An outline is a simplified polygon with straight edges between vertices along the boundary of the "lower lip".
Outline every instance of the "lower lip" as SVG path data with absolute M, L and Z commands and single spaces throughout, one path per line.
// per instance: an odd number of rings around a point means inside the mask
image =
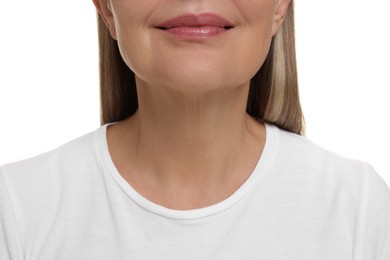
M 229 30 L 221 27 L 209 26 L 204 26 L 202 27 L 176 27 L 168 29 L 162 30 L 162 31 L 170 34 L 181 39 L 188 40 L 203 40 L 216 37 L 221 35 L 228 31 Z

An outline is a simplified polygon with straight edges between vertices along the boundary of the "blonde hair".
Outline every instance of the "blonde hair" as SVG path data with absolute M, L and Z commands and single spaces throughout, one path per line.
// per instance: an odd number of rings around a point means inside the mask
M 251 80 L 247 106 L 247 113 L 259 120 L 272 124 L 286 130 L 300 135 L 304 135 L 304 120 L 299 98 L 295 45 L 294 18 L 294 11 L 293 2 L 292 0 L 283 24 L 278 33 L 273 37 L 269 52 L 265 61 L 260 69 L 257 73 Z M 137 93 L 134 73 L 130 70 L 121 57 L 117 43 L 111 36 L 102 19 L 98 16 L 98 25 L 100 65 L 100 85 L 101 107 L 101 124 L 109 123 L 123 120 L 129 117 L 135 113 L 138 107 Z

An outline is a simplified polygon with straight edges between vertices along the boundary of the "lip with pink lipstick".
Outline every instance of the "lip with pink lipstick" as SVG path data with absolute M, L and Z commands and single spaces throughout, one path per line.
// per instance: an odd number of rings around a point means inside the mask
M 190 14 L 186 14 L 175 17 L 156 26 L 156 28 L 168 33 L 173 36 L 186 40 L 203 40 L 214 37 L 218 36 L 234 28 L 233 24 L 225 19 L 215 14 L 209 13 L 205 13 L 198 15 Z

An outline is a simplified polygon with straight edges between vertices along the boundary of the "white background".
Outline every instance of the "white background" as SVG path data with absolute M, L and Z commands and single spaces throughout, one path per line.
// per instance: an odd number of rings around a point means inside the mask
M 5 1 L 1 2 L 0 33 L 0 164 L 27 158 L 52 149 L 66 142 L 96 129 L 99 125 L 98 69 L 96 17 L 92 1 L 69 0 L 65 1 L 42 0 L 38 1 L 23 0 Z M 302 104 L 306 118 L 308 138 L 327 149 L 348 157 L 370 162 L 386 182 L 390 185 L 390 125 L 389 121 L 390 103 L 390 18 L 388 14 L 390 3 L 386 0 L 308 0 L 297 0 L 296 5 L 296 26 L 298 65 Z

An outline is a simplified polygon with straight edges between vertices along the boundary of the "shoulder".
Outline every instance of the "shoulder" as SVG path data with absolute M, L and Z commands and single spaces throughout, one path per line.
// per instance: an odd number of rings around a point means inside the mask
M 372 196 L 372 194 L 376 194 L 377 201 L 382 201 L 381 205 L 386 207 L 390 215 L 390 191 L 388 186 L 384 180 L 369 163 L 360 160 L 347 158 L 334 152 L 325 149 L 304 137 L 278 129 L 276 129 L 278 138 L 275 155 L 275 161 L 273 165 L 274 173 L 276 177 L 289 183 L 301 184 L 302 191 L 313 190 L 313 195 L 321 193 L 328 194 L 332 194 L 340 199 L 346 199 L 352 204 L 359 204 L 366 200 L 365 196 Z
M 76 163 L 83 159 L 85 155 L 90 155 L 93 150 L 94 142 L 94 138 L 95 132 L 92 132 L 80 137 L 60 146 L 60 147 L 34 157 L 22 160 L 4 165 L 0 167 L 1 172 L 16 174 L 27 171 L 44 171 L 45 169 L 65 167 L 70 164 Z
M 369 165 L 363 161 L 355 159 L 348 158 L 333 151 L 330 151 L 320 146 L 306 137 L 278 129 L 278 143 L 277 150 L 279 158 L 290 165 L 311 167 L 318 168 L 318 167 L 325 168 L 336 168 L 346 170 L 351 170 L 369 167 Z
M 383 179 L 373 168 L 370 164 L 359 160 L 350 159 L 325 149 L 319 146 L 306 138 L 275 128 L 273 130 L 275 136 L 274 153 L 274 160 L 271 171 L 272 180 L 267 183 L 273 185 L 269 188 L 278 192 L 279 199 L 288 201 L 290 205 L 294 205 L 294 210 L 302 215 L 311 216 L 311 218 L 306 225 L 320 221 L 329 225 L 337 225 L 340 232 L 344 232 L 353 239 L 355 259 L 373 259 L 375 255 L 380 259 L 390 259 L 390 189 Z M 288 194 L 283 197 L 279 194 Z
M 88 197 L 96 185 L 90 185 L 100 180 L 96 178 L 101 172 L 99 167 L 97 143 L 101 128 L 71 141 L 53 150 L 31 158 L 0 166 L 0 223 L 0 232 L 9 233 L 11 241 L 19 241 L 22 245 L 26 238 L 31 238 L 36 236 L 36 231 L 38 226 L 40 232 L 48 232 L 51 226 L 48 224 L 53 222 L 61 210 L 65 209 L 66 212 L 70 212 L 69 207 L 74 209 L 76 204 L 82 199 Z M 1 229 L 2 225 L 6 230 Z
M 11 191 L 21 196 L 24 194 L 42 194 L 42 196 L 49 196 L 51 194 L 60 192 L 66 184 L 73 183 L 79 179 L 84 177 L 80 174 L 86 174 L 86 169 L 91 172 L 96 165 L 96 136 L 99 130 L 87 134 L 71 141 L 53 150 L 37 156 L 1 166 L 0 169 L 0 178 Z M 28 200 L 27 195 L 25 200 Z
M 275 142 L 274 162 L 272 165 L 273 175 L 280 180 L 289 183 L 300 184 L 303 189 L 322 190 L 328 192 L 340 192 L 359 199 L 360 195 L 369 180 L 381 186 L 385 189 L 386 184 L 382 178 L 378 175 L 371 165 L 363 161 L 354 159 L 347 158 L 334 152 L 325 149 L 305 137 L 294 134 L 274 127 L 274 130 L 277 142 Z

